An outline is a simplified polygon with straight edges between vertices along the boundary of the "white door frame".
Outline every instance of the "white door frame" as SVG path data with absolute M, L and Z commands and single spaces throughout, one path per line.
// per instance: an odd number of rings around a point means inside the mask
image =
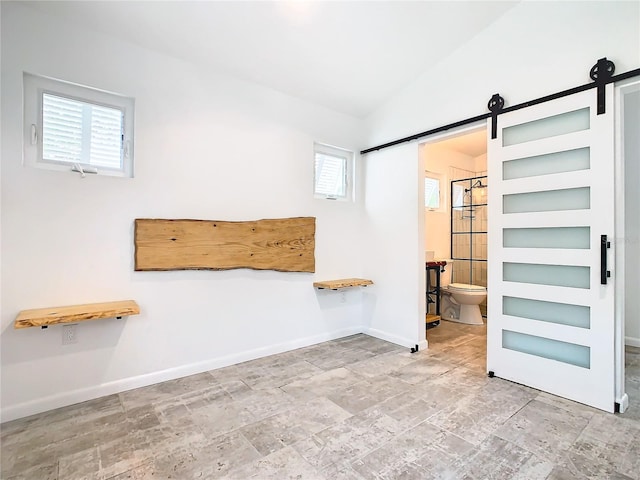
M 482 130 L 486 130 L 490 128 L 490 119 L 471 123 L 467 125 L 428 136 L 425 141 L 419 143 L 418 167 L 423 176 L 426 168 L 421 150 L 425 145 L 436 143 L 456 137 L 462 136 Z M 424 210 L 424 180 L 420 178 L 419 185 L 419 200 L 422 207 L 419 221 L 420 245 L 424 246 L 426 239 L 426 228 Z M 426 328 L 425 323 L 426 305 L 424 305 L 424 293 L 420 301 L 419 318 L 421 323 L 419 332 L 421 338 L 426 338 Z M 422 274 L 419 287 L 421 293 L 426 291 L 426 274 Z M 422 263 L 425 264 L 424 248 L 421 248 L 421 252 Z M 425 347 L 428 349 L 428 339 Z M 452 180 L 447 178 L 448 181 Z
M 616 207 L 615 216 L 616 254 L 615 261 L 616 283 L 617 287 L 615 300 L 616 310 L 615 320 L 616 324 L 616 335 L 615 340 L 616 356 L 615 363 L 616 389 L 615 396 L 621 414 L 628 408 L 629 400 L 625 390 L 625 308 L 626 300 L 625 273 L 626 243 L 625 220 L 626 216 L 625 197 L 625 166 L 624 137 L 624 96 L 629 93 L 640 91 L 640 79 L 633 78 L 614 85 L 616 111 L 615 122 L 615 188 L 616 192 L 615 201 Z

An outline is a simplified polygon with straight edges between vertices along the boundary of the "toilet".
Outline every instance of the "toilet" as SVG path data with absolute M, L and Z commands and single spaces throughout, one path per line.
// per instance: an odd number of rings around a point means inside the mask
M 452 283 L 447 286 L 441 288 L 441 318 L 445 320 L 472 325 L 484 325 L 479 305 L 487 297 L 487 291 L 486 287 L 475 285 L 456 283 Z

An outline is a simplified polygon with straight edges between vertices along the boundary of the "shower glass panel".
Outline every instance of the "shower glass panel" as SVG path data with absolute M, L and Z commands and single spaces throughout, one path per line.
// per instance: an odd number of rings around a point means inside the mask
M 453 241 L 451 258 L 455 260 L 459 261 L 463 259 L 469 259 L 471 254 L 471 246 L 468 237 L 459 235 L 455 235 L 452 239 Z
M 451 259 L 453 260 L 451 282 L 460 283 L 487 286 L 487 220 L 488 216 L 487 203 L 487 176 L 478 176 L 451 181 Z M 486 300 L 480 306 L 482 314 L 486 316 Z
M 503 213 L 507 214 L 512 213 L 542 212 L 586 209 L 590 209 L 590 188 L 587 187 L 523 193 L 503 195 Z
M 590 348 L 585 346 L 570 343 L 551 339 L 507 330 L 502 330 L 502 344 L 503 348 L 570 364 L 585 368 L 590 368 Z
M 586 266 L 551 265 L 543 264 L 515 263 L 503 262 L 503 280 L 514 282 L 567 287 L 589 289 L 590 287 L 590 267 Z
M 590 307 L 581 305 L 576 305 L 514 297 L 504 296 L 502 308 L 503 314 L 512 316 L 577 327 L 586 329 L 590 328 Z
M 508 127 L 503 130 L 503 146 L 508 146 L 541 139 L 562 135 L 579 131 L 588 130 L 590 127 L 590 118 L 589 108 L 583 108 L 578 110 L 572 111 L 541 119 Z
M 507 228 L 503 229 L 503 246 L 507 248 L 545 248 L 568 249 L 590 249 L 590 227 L 540 227 L 538 228 Z
M 503 179 L 507 180 L 535 176 L 576 171 L 587 170 L 590 168 L 590 150 L 588 146 L 583 148 L 576 149 L 517 159 L 503 162 Z
M 487 257 L 487 234 L 483 232 L 476 232 L 473 236 L 470 242 L 470 247 L 469 258 L 472 260 L 481 261 L 485 261 Z

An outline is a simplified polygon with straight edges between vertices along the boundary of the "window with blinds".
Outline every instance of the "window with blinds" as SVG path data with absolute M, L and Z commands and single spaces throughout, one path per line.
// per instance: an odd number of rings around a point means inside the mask
M 35 75 L 24 74 L 25 150 L 25 163 L 38 167 L 79 172 L 84 176 L 86 172 L 119 176 L 132 176 L 133 110 L 134 102 L 132 98 Z
M 351 181 L 352 160 L 353 156 L 352 152 L 325 145 L 315 144 L 314 177 L 314 194 L 317 198 L 336 199 L 348 200 Z
M 431 211 L 444 211 L 442 186 L 443 174 L 428 171 L 425 172 L 424 185 L 425 208 Z
M 429 177 L 425 177 L 425 207 L 432 209 L 438 209 L 440 206 L 440 183 L 438 179 Z
M 43 92 L 42 105 L 43 112 L 42 143 L 42 158 L 46 161 L 77 163 L 114 169 L 121 169 L 123 158 L 123 112 L 118 109 L 97 105 L 50 94 Z

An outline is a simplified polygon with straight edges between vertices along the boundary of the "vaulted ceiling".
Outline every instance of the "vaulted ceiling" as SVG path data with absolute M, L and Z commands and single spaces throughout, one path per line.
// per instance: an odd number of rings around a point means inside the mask
M 223 74 L 260 84 L 331 109 L 363 118 L 423 73 L 436 68 L 439 61 L 467 42 L 515 5 L 517 1 L 284 1 L 42 1 L 21 3 L 80 25 L 115 36 L 138 45 L 189 61 Z

